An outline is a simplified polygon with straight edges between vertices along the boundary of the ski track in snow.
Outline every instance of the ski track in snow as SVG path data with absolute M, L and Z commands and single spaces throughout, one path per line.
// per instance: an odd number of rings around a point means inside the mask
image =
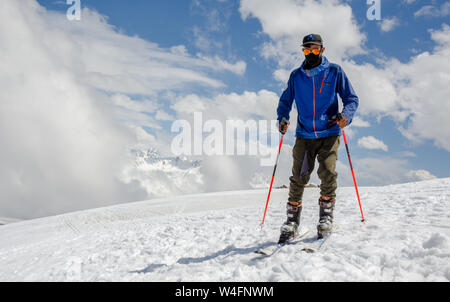
M 261 232 L 260 225 L 268 190 L 213 193 L 167 198 L 84 211 L 0 226 L 0 281 L 298 281 L 450 281 L 450 209 L 448 205 L 450 198 L 450 178 L 407 184 L 359 188 L 366 222 L 361 224 L 359 209 L 353 188 L 338 188 L 335 220 L 339 227 L 321 252 L 314 254 L 301 253 L 301 243 L 286 246 L 271 258 L 264 258 L 252 252 L 276 241 L 279 235 L 279 228 L 285 219 L 285 205 L 288 190 L 273 190 L 265 226 Z M 315 234 L 315 228 L 318 218 L 318 189 L 308 188 L 305 192 L 301 224 L 310 228 L 310 233 L 304 240 L 310 240 Z

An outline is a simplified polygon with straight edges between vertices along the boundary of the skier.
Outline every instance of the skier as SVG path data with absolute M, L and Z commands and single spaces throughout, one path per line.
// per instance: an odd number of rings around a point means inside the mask
M 295 99 L 298 115 L 295 145 L 293 149 L 293 165 L 287 207 L 287 221 L 282 225 L 279 243 L 283 243 L 294 237 L 299 226 L 302 207 L 302 199 L 305 186 L 309 181 L 317 157 L 319 165 L 317 173 L 321 181 L 319 203 L 320 209 L 318 226 L 317 224 L 318 237 L 321 238 L 332 230 L 333 222 L 333 213 L 336 200 L 337 178 L 336 167 L 337 155 L 340 142 L 341 129 L 350 124 L 359 104 L 359 100 L 348 78 L 340 66 L 329 62 L 323 54 L 325 50 L 321 36 L 317 34 L 304 36 L 302 44 L 305 59 L 301 66 L 291 73 L 287 86 L 280 98 L 277 110 L 280 133 L 285 134 L 289 126 L 289 117 L 293 102 Z M 342 98 L 343 110 L 340 115 L 337 94 Z

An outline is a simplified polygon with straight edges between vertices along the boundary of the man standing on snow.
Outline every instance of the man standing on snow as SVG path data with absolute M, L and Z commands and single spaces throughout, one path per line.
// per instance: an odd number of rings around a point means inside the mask
M 277 110 L 280 133 L 285 134 L 289 126 L 289 116 L 294 99 L 298 112 L 298 117 L 296 133 L 296 141 L 293 151 L 293 165 L 287 208 L 287 220 L 281 228 L 279 243 L 283 243 L 294 237 L 300 223 L 300 217 L 302 209 L 302 199 L 305 185 L 308 184 L 317 157 L 319 164 L 318 175 L 321 180 L 319 204 L 320 208 L 318 231 L 319 238 L 332 230 L 337 183 L 336 163 L 338 150 L 340 143 L 341 129 L 350 124 L 359 104 L 359 100 L 343 70 L 340 66 L 329 62 L 323 54 L 325 50 L 321 36 L 316 34 L 311 34 L 303 38 L 303 51 L 306 58 L 301 67 L 293 71 L 290 76 L 287 87 L 281 96 Z M 339 115 L 338 93 L 343 103 L 343 112 Z

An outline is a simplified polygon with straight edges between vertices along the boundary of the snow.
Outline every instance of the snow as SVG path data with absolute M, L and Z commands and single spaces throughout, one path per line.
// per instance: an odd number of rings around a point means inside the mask
M 0 226 L 5 225 L 11 223 L 21 221 L 18 219 L 12 218 L 0 217 Z
M 361 187 L 360 192 L 366 223 L 361 223 L 359 209 L 353 188 L 339 188 L 338 193 L 335 219 L 339 227 L 319 254 L 301 253 L 301 243 L 285 247 L 271 258 L 262 258 L 252 252 L 277 240 L 280 227 L 285 218 L 285 205 L 288 191 L 284 189 L 273 190 L 264 228 L 259 230 L 268 189 L 202 194 L 158 199 L 84 211 L 8 224 L 0 227 L 0 281 L 450 281 L 450 209 L 448 205 L 450 197 L 450 178 L 381 187 Z M 318 188 L 309 188 L 305 191 L 302 224 L 312 230 L 305 240 L 314 236 L 315 225 L 318 219 Z
M 186 157 L 162 157 L 156 149 L 152 148 L 147 150 L 131 149 L 129 154 L 132 154 L 133 161 L 126 167 L 122 173 L 122 179 L 125 183 L 129 184 L 133 183 L 138 184 L 139 190 L 144 190 L 146 194 L 144 198 L 156 198 L 161 196 L 174 195 L 182 195 L 194 192 L 204 192 L 204 176 L 201 172 L 202 164 L 201 160 L 191 160 Z

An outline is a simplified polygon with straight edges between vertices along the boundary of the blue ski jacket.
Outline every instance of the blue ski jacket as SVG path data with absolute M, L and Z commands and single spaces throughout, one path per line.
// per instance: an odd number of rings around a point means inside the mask
M 359 105 L 359 100 L 349 80 L 343 70 L 340 66 L 329 62 L 326 57 L 323 57 L 321 65 L 309 70 L 303 69 L 305 62 L 297 69 L 292 72 L 289 79 L 287 87 L 280 97 L 277 111 L 279 123 L 284 118 L 289 119 L 294 99 L 298 112 L 298 120 L 296 132 L 296 137 L 310 139 L 341 135 L 341 131 L 338 125 L 328 122 L 332 117 L 338 114 L 339 107 L 338 102 L 338 93 L 341 98 L 343 103 L 343 109 L 342 114 L 346 119 L 349 125 L 352 121 L 354 115 Z

